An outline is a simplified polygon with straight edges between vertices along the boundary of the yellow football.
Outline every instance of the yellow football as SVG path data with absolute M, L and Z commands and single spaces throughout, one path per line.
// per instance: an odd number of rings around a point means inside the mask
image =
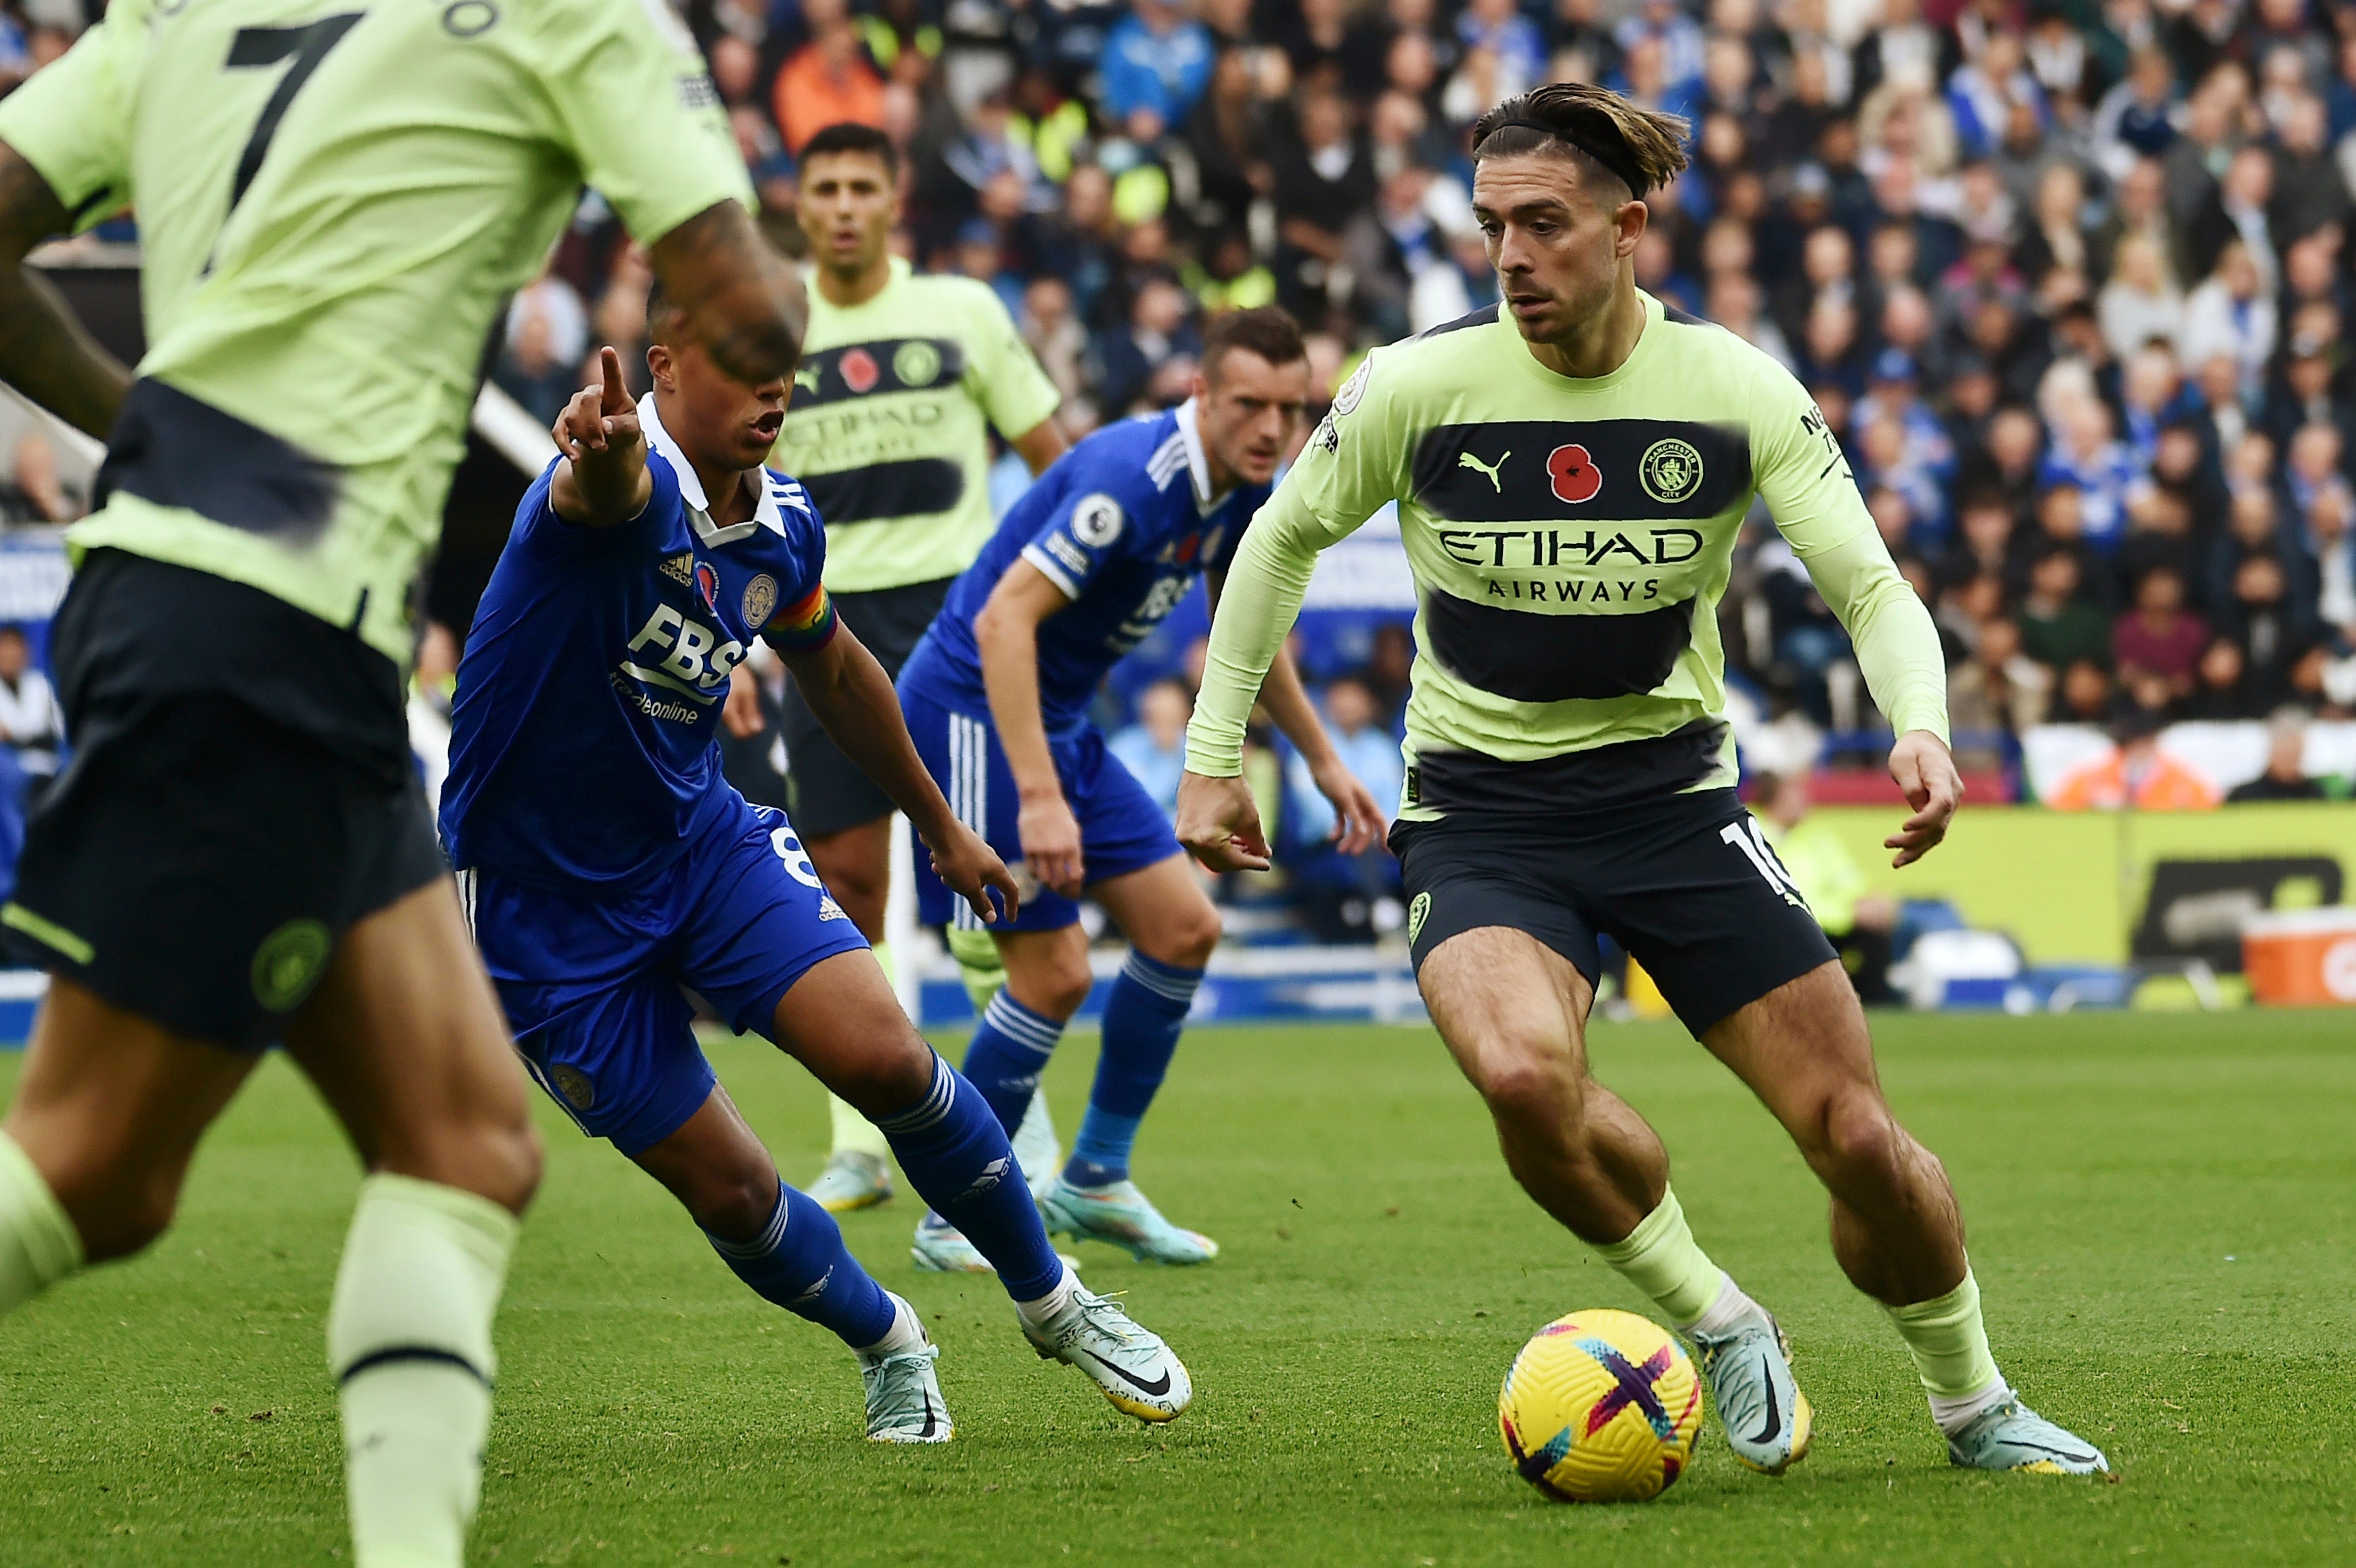
M 1560 1500 L 1599 1503 L 1648 1501 L 1672 1484 L 1690 1463 L 1702 1420 L 1702 1386 L 1693 1363 L 1671 1333 L 1642 1317 L 1611 1308 L 1566 1314 L 1539 1330 L 1518 1353 L 1499 1391 L 1499 1423 L 1505 1446 L 1519 1474 L 1548 1497 Z

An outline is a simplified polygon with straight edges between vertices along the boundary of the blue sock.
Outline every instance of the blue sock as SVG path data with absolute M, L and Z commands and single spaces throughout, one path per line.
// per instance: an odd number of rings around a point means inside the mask
M 847 1251 L 835 1221 L 817 1201 L 781 1182 L 777 1210 L 762 1234 L 749 1243 L 734 1243 L 706 1232 L 708 1240 L 725 1263 L 756 1294 L 795 1314 L 830 1329 L 855 1350 L 879 1343 L 893 1329 L 897 1310 L 891 1298 Z
M 974 1086 L 936 1054 L 929 1090 L 914 1106 L 876 1119 L 910 1183 L 939 1216 L 963 1233 L 997 1270 L 1011 1297 L 1017 1302 L 1036 1300 L 1056 1288 L 1064 1277 L 1064 1265 L 1051 1246 L 999 1118 Z
M 980 1093 L 1010 1137 L 1020 1125 L 1038 1085 L 1039 1077 L 1060 1040 L 1065 1025 L 1020 1004 L 1001 987 L 989 1002 L 980 1025 L 969 1040 L 962 1073 Z
M 1101 1048 L 1089 1104 L 1064 1175 L 1077 1186 L 1098 1186 L 1128 1179 L 1130 1153 L 1142 1118 L 1162 1082 L 1204 970 L 1166 965 L 1133 951 L 1108 995 L 1102 1019 Z

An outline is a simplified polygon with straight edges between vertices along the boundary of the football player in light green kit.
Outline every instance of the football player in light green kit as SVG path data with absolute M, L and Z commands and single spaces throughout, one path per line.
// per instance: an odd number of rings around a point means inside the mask
M 1490 1107 L 1509 1168 L 1536 1200 L 1660 1307 L 1696 1348 L 1731 1447 L 1751 1467 L 1776 1475 L 1805 1455 L 1813 1422 L 1774 1319 L 1700 1251 L 1668 1186 L 1667 1157 L 1652 1129 L 1588 1073 L 1582 1036 L 1606 932 L 1644 965 L 1685 1023 L 1777 1115 L 1831 1194 L 1834 1252 L 1854 1285 L 1884 1306 L 1913 1358 L 1956 1466 L 2088 1474 L 2107 1468 L 2100 1451 L 2027 1409 L 1991 1359 L 1954 1192 L 1938 1160 L 1900 1126 L 1880 1093 L 1865 1019 L 1838 959 L 1735 794 L 1716 612 L 1743 517 L 1759 496 L 1849 634 L 1869 687 L 1898 734 L 1889 768 L 1914 811 L 1889 842 L 1901 867 L 1936 847 L 1962 794 L 1945 739 L 1944 667 L 1932 619 L 1893 567 L 1825 420 L 1789 373 L 1730 333 L 1672 312 L 1634 286 L 1633 257 L 1648 219 L 1644 195 L 1682 169 L 1684 123 L 1587 85 L 1553 85 L 1499 105 L 1476 124 L 1474 201 L 1504 304 L 1370 357 L 1246 537 L 1217 609 L 1179 805 L 1179 837 L 1216 869 L 1265 867 L 1268 847 L 1239 770 L 1245 722 L 1270 661 L 1296 617 L 1317 554 L 1394 498 L 1420 599 L 1398 848 L 1419 986 L 1439 1031 Z
M 819 131 L 802 151 L 798 205 L 813 249 L 808 348 L 773 461 L 807 485 L 827 526 L 827 585 L 842 620 L 894 676 L 938 613 L 950 583 L 975 558 L 995 526 L 988 497 L 989 432 L 993 427 L 1038 475 L 1066 445 L 1052 417 L 1060 398 L 988 285 L 964 277 L 917 275 L 888 249 L 900 212 L 898 155 L 887 136 L 865 125 L 840 124 Z M 820 878 L 882 957 L 888 888 L 891 800 L 832 743 L 790 686 L 785 700 L 790 812 Z M 843 1101 L 832 1098 L 833 1152 L 809 1194 L 836 1212 L 880 1202 L 891 1193 L 884 1137 Z M 987 933 L 950 932 L 949 938 L 980 1009 L 1004 979 Z M 1046 1181 L 1059 1165 L 1044 1096 L 1035 1096 L 1014 1147 L 1027 1175 Z
M 70 534 L 79 566 L 51 645 L 77 757 L 30 823 L 15 897 L 0 919 L 48 949 L 53 978 L 0 1139 L 0 1312 L 87 1264 L 136 1253 L 168 1224 L 194 1147 L 271 1043 L 283 1043 L 344 1125 L 367 1168 L 327 1322 L 328 1360 L 341 1391 L 354 1560 L 362 1568 L 453 1568 L 476 1506 L 494 1368 L 491 1324 L 519 1222 L 541 1168 L 520 1071 L 439 853 L 408 747 L 402 693 L 413 635 L 409 603 L 462 446 L 481 346 L 502 297 L 529 279 L 591 182 L 647 242 L 694 336 L 742 379 L 776 379 L 792 369 L 804 315 L 798 279 L 760 244 L 744 209 L 749 182 L 693 45 L 663 7 L 598 0 L 473 0 L 334 11 L 299 0 L 118 0 L 64 57 L 0 102 L 0 376 L 83 430 L 111 438 L 97 511 Z M 36 242 L 137 208 L 147 352 L 135 379 L 86 342 L 22 260 Z

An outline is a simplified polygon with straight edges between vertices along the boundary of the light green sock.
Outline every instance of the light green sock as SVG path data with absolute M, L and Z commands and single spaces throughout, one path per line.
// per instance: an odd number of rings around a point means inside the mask
M 1947 1294 L 1923 1302 L 1884 1308 L 1912 1355 L 1922 1384 L 1936 1412 L 1957 1402 L 1976 1401 L 2002 1384 L 2001 1373 L 1993 1360 L 1987 1337 L 1976 1283 L 1968 1266 L 1961 1283 Z
M 504 1208 L 469 1192 L 395 1175 L 376 1175 L 364 1181 L 340 1266 L 327 1328 L 328 1363 L 338 1382 L 347 1448 L 348 1498 L 357 1568 L 458 1568 L 479 1496 L 481 1459 L 492 1403 L 492 1322 L 519 1224 Z
M 889 1158 L 889 1145 L 885 1136 L 851 1105 L 830 1093 L 829 1097 L 832 1136 L 831 1153 L 852 1153 L 869 1155 L 880 1158 Z
M 951 925 L 946 932 L 947 945 L 959 966 L 960 978 L 978 1016 L 986 1011 L 990 1000 L 1005 983 L 1006 974 L 995 940 L 987 932 L 964 930 Z
M 890 1153 L 886 1136 L 852 1106 L 838 1096 L 829 1093 L 832 1154 L 854 1153 L 888 1160 Z M 888 983 L 896 987 L 894 956 L 888 942 L 873 943 L 872 951 Z
M 1676 1327 L 1687 1328 L 1702 1317 L 1717 1299 L 1727 1276 L 1696 1243 L 1672 1189 L 1665 1189 L 1660 1204 L 1621 1243 L 1594 1248 L 1597 1253 L 1659 1307 Z
M 12 1310 L 81 1267 L 85 1260 L 81 1238 L 43 1177 L 19 1145 L 5 1132 L 0 1132 L 0 1314 Z

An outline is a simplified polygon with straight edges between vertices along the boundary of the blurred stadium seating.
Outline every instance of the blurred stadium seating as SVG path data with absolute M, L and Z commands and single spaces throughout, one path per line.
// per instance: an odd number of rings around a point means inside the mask
M 1976 801 L 2208 805 L 2230 794 L 2345 795 L 2356 759 L 2356 417 L 2345 330 L 2356 266 L 2356 8 L 2287 0 L 2190 5 L 2171 0 L 690 0 L 684 8 L 755 176 L 766 232 L 798 252 L 793 154 L 817 125 L 847 115 L 884 126 L 908 154 L 907 220 L 897 242 L 920 266 L 977 276 L 1001 293 L 1059 388 L 1068 432 L 1180 398 L 1206 314 L 1273 299 L 1308 324 L 1321 399 L 1365 351 L 1494 298 L 1468 203 L 1470 121 L 1500 97 L 1545 80 L 1597 80 L 1691 119 L 1693 169 L 1659 196 L 1637 266 L 1644 287 L 1744 336 L 1799 373 L 1840 432 L 1871 512 L 1945 637 L 1958 745 Z M 1819 800 L 1879 801 L 1880 725 L 1840 631 L 1762 514 L 1753 515 L 1721 615 L 1747 768 L 1825 770 Z M 551 415 L 597 345 L 643 337 L 645 260 L 591 192 L 539 282 L 519 295 L 486 357 L 491 380 L 535 420 Z M 1298 647 L 1317 683 L 1350 675 L 1398 727 L 1414 594 L 1381 517 L 1320 568 Z M 522 478 L 487 443 L 461 469 L 428 606 L 437 622 L 463 627 Z M 0 420 L 0 518 L 32 541 L 87 504 L 89 469 L 9 411 Z M 135 346 L 136 224 L 116 224 L 42 257 L 110 342 Z M 1379 874 L 1318 864 L 1314 840 L 1293 837 L 1295 887 L 1318 925 L 1373 936 L 1388 922 Z M 1099 716 L 1118 731 L 1155 681 L 1189 682 L 1205 622 L 1199 594 L 1114 677 Z M 16 0 L 0 10 L 0 77 L 13 82 L 57 56 L 83 21 L 72 0 Z M 1280 816 L 1305 814 L 1273 749 L 1257 773 Z

